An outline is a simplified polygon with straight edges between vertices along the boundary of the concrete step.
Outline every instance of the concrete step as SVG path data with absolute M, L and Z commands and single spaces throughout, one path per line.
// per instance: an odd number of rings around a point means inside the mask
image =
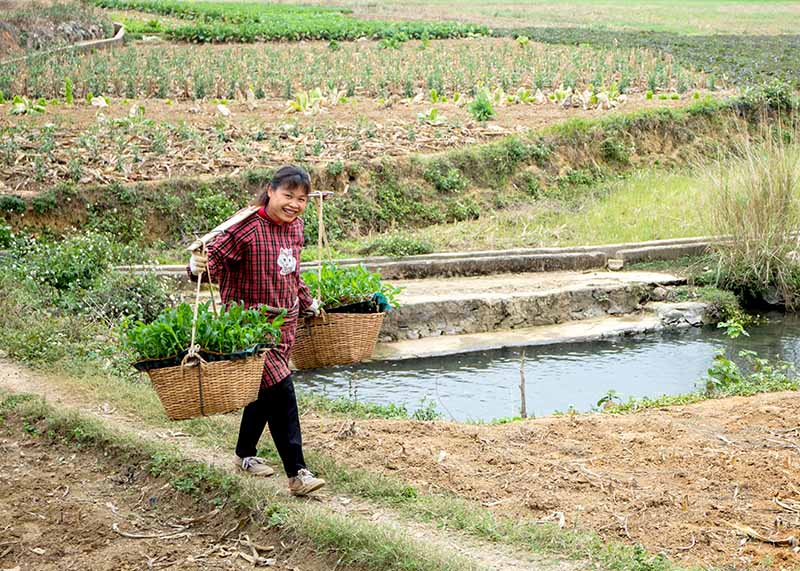
M 372 356 L 371 361 L 388 361 L 443 356 L 513 347 L 517 347 L 594 341 L 610 338 L 651 333 L 659 331 L 675 330 L 709 323 L 713 321 L 706 304 L 694 302 L 679 303 L 651 303 L 636 313 L 618 316 L 605 316 L 578 321 L 501 331 L 455 335 L 448 335 L 378 344 Z
M 389 342 L 508 330 L 585 320 L 614 315 L 622 315 L 636 312 L 649 298 L 650 291 L 658 286 L 670 286 L 685 283 L 684 279 L 670 274 L 651 272 L 556 272 L 550 273 L 505 274 L 496 276 L 397 281 L 397 285 L 405 288 L 399 299 L 402 305 L 387 315 L 381 333 L 381 342 Z

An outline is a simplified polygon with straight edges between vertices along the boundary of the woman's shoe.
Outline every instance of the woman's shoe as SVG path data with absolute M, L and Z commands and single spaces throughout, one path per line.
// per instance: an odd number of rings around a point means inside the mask
M 326 482 L 323 479 L 317 478 L 308 470 L 304 468 L 299 470 L 297 476 L 289 479 L 289 489 L 291 494 L 295 496 L 304 496 L 324 486 Z
M 256 456 L 241 458 L 235 455 L 235 461 L 238 468 L 254 476 L 270 476 L 274 474 L 274 470 L 268 465 L 264 459 Z

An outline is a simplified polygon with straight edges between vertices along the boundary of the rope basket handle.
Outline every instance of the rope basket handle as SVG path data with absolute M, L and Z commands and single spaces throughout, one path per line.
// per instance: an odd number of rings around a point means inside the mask
M 188 358 L 196 357 L 200 359 L 202 365 L 205 362 L 198 356 L 199 348 L 196 344 L 196 332 L 202 282 L 203 275 L 207 271 L 199 271 L 197 278 L 196 293 L 193 308 L 193 313 L 191 337 L 190 347 L 184 361 Z M 215 299 L 215 294 L 212 280 L 208 275 L 208 281 L 209 291 L 211 295 L 212 309 L 216 315 L 217 312 L 217 305 Z M 207 254 L 206 244 L 201 242 L 199 249 L 201 253 Z
M 329 196 L 333 196 L 335 192 L 329 191 L 316 191 L 308 195 L 317 198 L 318 231 L 317 268 L 318 277 L 317 290 L 318 298 L 321 302 L 322 296 L 322 280 L 323 254 L 327 249 L 328 257 L 328 261 L 332 261 L 332 255 L 326 233 L 323 215 L 323 207 L 324 199 Z

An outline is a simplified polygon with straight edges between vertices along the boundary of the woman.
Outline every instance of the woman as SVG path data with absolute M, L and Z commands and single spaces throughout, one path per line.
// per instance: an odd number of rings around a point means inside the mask
M 317 478 L 307 469 L 303 455 L 299 415 L 295 392 L 288 363 L 295 336 L 298 315 L 302 313 L 318 313 L 318 303 L 311 296 L 300 275 L 299 261 L 304 239 L 302 214 L 307 205 L 311 188 L 307 172 L 295 166 L 284 166 L 277 171 L 250 211 L 231 224 L 223 224 L 224 230 L 207 245 L 205 253 L 198 251 L 193 253 L 189 268 L 194 280 L 202 272 L 207 273 L 211 281 L 218 282 L 222 303 L 237 302 L 249 307 L 267 306 L 288 311 L 281 330 L 282 340 L 278 347 L 266 353 L 258 399 L 245 408 L 242 415 L 235 460 L 238 467 L 247 473 L 258 476 L 271 476 L 274 471 L 257 453 L 257 444 L 267 423 L 289 481 L 289 490 L 294 495 L 305 495 L 322 487 L 325 481 Z

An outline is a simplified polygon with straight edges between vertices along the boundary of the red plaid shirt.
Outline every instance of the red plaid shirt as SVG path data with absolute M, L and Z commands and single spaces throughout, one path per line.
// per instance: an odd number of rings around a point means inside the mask
M 211 281 L 219 283 L 220 295 L 223 303 L 237 302 L 253 308 L 262 305 L 287 309 L 288 313 L 281 329 L 282 339 L 278 347 L 266 353 L 261 386 L 271 386 L 285 379 L 291 373 L 288 364 L 291 349 L 294 343 L 298 315 L 312 304 L 312 298 L 308 288 L 300 276 L 300 255 L 304 241 L 303 222 L 300 218 L 289 224 L 279 224 L 270 219 L 263 210 L 225 231 L 208 245 L 208 271 Z

